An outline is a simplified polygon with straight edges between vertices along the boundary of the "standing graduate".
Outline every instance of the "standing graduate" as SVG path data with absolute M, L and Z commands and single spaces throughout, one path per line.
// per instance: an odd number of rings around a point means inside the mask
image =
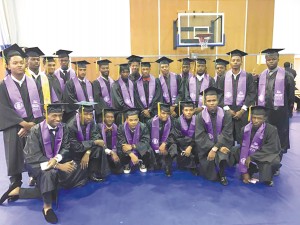
M 77 76 L 72 78 L 68 81 L 66 82 L 63 97 L 64 102 L 69 104 L 65 107 L 64 117 L 63 118 L 63 122 L 66 122 L 76 114 L 76 111 L 79 107 L 80 106 L 73 103 L 75 103 L 83 101 L 93 102 L 94 101 L 93 96 L 93 91 L 91 82 L 87 79 L 86 78 L 86 66 L 91 63 L 84 60 L 81 61 L 73 62 L 71 63 L 75 64 L 75 65 L 77 73 Z
M 140 66 L 141 60 L 144 58 L 139 56 L 133 55 L 130 56 L 126 58 L 128 60 L 128 64 L 130 68 L 130 72 L 129 79 L 133 82 L 137 81 L 141 76 L 140 73 Z
M 225 76 L 221 77 L 218 86 L 219 89 L 224 90 L 224 92 L 220 99 L 220 104 L 225 111 L 229 111 L 232 116 L 233 126 L 233 131 L 234 141 L 240 143 L 241 139 L 241 128 L 248 123 L 247 118 L 247 111 L 249 106 L 254 105 L 256 93 L 254 84 L 252 74 L 248 73 L 241 68 L 242 62 L 243 62 L 242 58 L 248 54 L 244 52 L 237 49 L 227 53 L 227 54 L 231 56 L 230 60 L 231 70 L 226 72 Z
M 154 76 L 150 74 L 151 66 L 150 62 L 142 62 L 141 65 L 141 70 L 142 76 L 134 83 L 134 87 L 135 105 L 137 108 L 141 109 L 140 120 L 141 122 L 145 123 L 155 115 L 157 114 L 157 102 L 161 102 L 162 98 L 160 82 Z
M 115 114 L 116 110 L 112 109 L 108 108 L 110 109 L 103 109 L 102 112 L 102 116 L 103 116 L 102 120 L 103 122 L 98 124 L 100 130 L 100 134 L 101 138 L 104 142 L 104 147 L 106 155 L 107 153 L 107 158 L 111 172 L 119 174 L 119 173 L 123 173 L 123 169 L 121 163 L 120 164 L 120 159 L 117 153 L 117 133 L 118 128 L 116 124 L 114 123 L 115 119 Z
M 251 108 L 251 122 L 242 128 L 242 132 L 243 138 L 241 146 L 241 151 L 239 163 L 239 171 L 241 172 L 244 184 L 251 182 L 252 174 L 259 172 L 259 181 L 264 183 L 269 186 L 273 186 L 273 176 L 280 167 L 280 160 L 281 146 L 276 127 L 266 122 L 266 108 L 262 106 L 255 106 Z
M 282 68 L 278 66 L 279 56 L 279 51 L 284 49 L 267 49 L 261 52 L 266 53 L 265 57 L 266 59 L 266 63 L 268 68 L 262 72 L 259 76 L 258 92 L 258 96 L 257 105 L 262 106 L 269 108 L 268 113 L 268 123 L 272 124 L 277 128 L 280 140 L 282 151 L 282 153 L 286 153 L 290 147 L 289 136 L 289 111 L 293 108 L 295 95 L 295 84 L 293 76 Z
M 101 138 L 99 130 L 97 125 L 94 121 L 93 106 L 95 103 L 86 101 L 76 103 L 81 106 L 76 114 L 67 124 L 69 130 L 70 144 L 70 149 L 71 159 L 75 161 L 78 165 L 80 164 L 81 169 L 88 171 L 89 177 L 92 180 L 98 182 L 103 180 L 108 175 L 109 171 L 108 164 L 105 152 L 105 146 L 104 142 Z
M 61 86 L 63 91 L 64 90 L 64 86 L 67 81 L 74 77 L 76 77 L 76 73 L 75 72 L 70 66 L 70 59 L 69 54 L 73 52 L 72 51 L 66 50 L 59 50 L 54 53 L 54 54 L 58 56 L 60 65 L 60 68 L 57 69 L 54 74 L 59 79 L 62 86 Z
M 24 166 L 23 148 L 24 148 L 29 130 L 37 123 L 43 120 L 41 101 L 37 86 L 33 79 L 25 75 L 25 59 L 26 55 L 18 45 L 15 44 L 2 51 L 2 56 L 5 60 L 6 66 L 7 64 L 8 73 L 0 84 L 0 112 L 1 116 L 0 123 L 0 130 L 3 131 L 3 135 L 5 154 L 7 166 L 7 172 L 10 177 L 10 181 L 11 185 L 20 185 L 21 183 Z
M 128 78 L 129 74 L 129 67 L 127 63 L 125 64 L 120 64 L 119 67 L 120 78 L 116 81 L 114 83 L 112 86 L 111 92 L 112 96 L 112 104 L 113 108 L 119 111 L 123 111 L 128 109 L 135 108 L 134 93 L 134 85 L 132 81 Z M 122 113 L 118 113 L 116 120 L 116 124 L 118 125 L 122 124 L 123 120 L 122 117 L 123 117 Z
M 97 64 L 99 68 L 100 74 L 98 78 L 94 81 L 93 82 L 93 92 L 94 100 L 97 104 L 98 103 L 95 107 L 95 111 L 96 119 L 97 122 L 101 122 L 101 117 L 102 119 L 101 113 L 103 108 L 112 108 L 112 104 L 111 89 L 114 82 L 114 81 L 109 75 L 110 72 L 109 65 L 111 61 L 107 59 L 102 59 L 104 60 L 100 60 L 96 61 Z
M 227 68 L 227 66 L 229 63 L 228 61 L 220 58 L 216 58 L 218 59 L 214 60 L 215 64 L 215 74 L 214 78 L 216 85 L 217 88 L 218 86 L 218 84 L 221 77 L 225 76 Z
M 131 171 L 131 166 L 138 165 L 141 172 L 145 173 L 149 167 L 153 166 L 154 155 L 152 150 L 150 146 L 150 137 L 148 127 L 143 123 L 139 122 L 139 109 L 132 108 L 125 111 L 125 116 L 126 120 L 124 124 L 121 124 L 118 128 L 118 132 L 117 151 L 124 169 L 124 173 L 129 174 Z
M 191 71 L 191 63 L 194 62 L 192 59 L 188 58 L 182 58 L 184 59 L 180 59 L 177 61 L 181 62 L 181 75 L 180 73 L 182 83 L 183 91 L 183 92 L 182 100 L 187 100 L 187 95 L 186 97 L 187 91 L 186 93 L 185 89 L 189 80 L 193 75 L 193 73 Z
M 174 120 L 173 128 L 170 137 L 173 142 L 177 144 L 178 154 L 177 158 L 177 162 L 179 169 L 189 169 L 194 175 L 198 175 L 197 166 L 198 158 L 197 153 L 195 150 L 195 126 L 196 126 L 195 122 L 194 107 L 194 103 L 190 101 L 186 102 L 179 102 L 179 110 L 182 110 L 182 115 Z
M 171 140 L 170 135 L 172 128 L 172 122 L 170 116 L 170 106 L 167 104 L 158 103 L 158 115 L 155 116 L 150 120 L 147 123 L 150 133 L 150 138 L 151 142 L 150 143 L 151 147 L 154 152 L 156 160 L 157 169 L 163 168 L 165 171 L 165 173 L 169 178 L 172 174 L 172 164 L 173 160 L 177 155 L 177 145 Z
M 46 115 L 46 119 L 32 128 L 28 137 L 24 150 L 25 160 L 29 170 L 33 175 L 37 182 L 37 188 L 20 188 L 21 184 L 14 184 L 5 192 L 0 201 L 1 205 L 6 199 L 16 198 L 33 198 L 41 195 L 44 202 L 42 212 L 46 221 L 54 224 L 58 222 L 58 218 L 52 208 L 52 202 L 59 185 L 66 188 L 80 186 L 86 183 L 87 177 L 85 171 L 80 168 L 81 167 L 69 159 L 69 155 L 70 141 L 67 127 L 61 123 L 63 111 L 61 104 L 52 104 L 47 106 Z
M 205 108 L 196 118 L 196 127 L 195 136 L 196 148 L 199 157 L 200 173 L 201 175 L 210 180 L 219 180 L 222 185 L 227 185 L 228 183 L 225 173 L 226 164 L 232 166 L 236 162 L 238 162 L 238 152 L 236 148 L 232 148 L 233 141 L 232 126 L 232 121 L 230 113 L 218 107 L 218 96 L 223 91 L 213 87 L 210 87 L 201 93 L 204 97 Z
M 206 59 L 200 58 L 199 57 L 196 61 L 196 65 L 197 71 L 196 75 L 191 77 L 186 85 L 185 89 L 187 98 L 187 101 L 192 101 L 196 103 L 195 113 L 197 114 L 203 110 L 203 102 L 202 95 L 200 95 L 200 93 L 209 87 L 215 86 L 215 82 L 213 78 L 208 74 L 207 75 Z
M 159 64 L 159 68 L 161 73 L 157 79 L 159 79 L 161 85 L 161 89 L 163 97 L 163 103 L 170 104 L 171 106 L 170 110 L 172 118 L 178 117 L 177 111 L 176 108 L 178 104 L 183 98 L 183 89 L 181 81 L 181 76 L 178 75 L 172 72 L 171 73 L 168 65 L 174 61 L 164 56 L 155 61 Z

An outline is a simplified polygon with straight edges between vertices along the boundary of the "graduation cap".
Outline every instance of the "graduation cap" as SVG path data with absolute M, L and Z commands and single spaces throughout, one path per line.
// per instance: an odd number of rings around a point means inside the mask
M 6 64 L 10 58 L 14 56 L 19 56 L 23 58 L 26 58 L 27 56 L 17 44 L 14 44 L 9 47 L 3 50 L 2 49 L 1 55 L 5 60 Z
M 262 51 L 261 52 L 261 53 L 265 53 L 267 55 L 276 54 L 274 53 L 279 54 L 280 51 L 284 50 L 284 48 L 269 48 L 267 49 L 266 49 Z
M 45 104 L 47 112 L 47 114 L 54 113 L 62 113 L 64 110 L 64 105 L 66 105 L 69 103 L 53 103 L 49 104 Z
M 249 54 L 238 49 L 234 49 L 236 50 L 233 50 L 229 52 L 226 53 L 226 54 L 231 56 L 231 57 L 235 56 L 239 56 L 242 57 L 247 55 Z
M 141 67 L 151 67 L 151 63 L 153 62 L 141 62 Z
M 123 63 L 121 64 L 117 64 L 119 67 L 119 73 L 123 72 L 125 70 L 130 70 L 129 67 L 128 63 Z
M 221 65 L 225 66 L 229 64 L 229 62 L 223 59 L 219 58 L 215 60 L 212 61 L 215 62 L 216 65 Z
M 139 115 L 139 114 L 141 111 L 141 109 L 137 108 L 130 108 L 128 109 L 127 109 L 123 111 L 123 116 L 125 113 L 125 118 L 129 117 L 127 116 Z
M 94 107 L 93 106 L 97 104 L 99 104 L 94 102 L 80 101 L 82 102 L 78 102 L 74 104 L 81 106 L 79 107 L 79 111 L 81 114 L 81 124 L 84 124 L 84 112 L 92 112 L 94 111 Z
M 170 104 L 168 104 L 158 102 L 157 104 L 158 114 L 159 116 L 162 110 L 163 111 L 169 113 L 170 113 Z
M 164 56 L 155 61 L 156 62 L 162 64 L 169 64 L 173 62 L 173 60 L 168 58 Z
M 104 60 L 99 60 L 95 62 L 100 66 L 105 65 L 109 65 L 109 63 L 113 63 L 111 61 L 107 59 L 102 59 Z
M 86 65 L 91 64 L 85 60 L 80 60 L 82 61 L 75 61 L 71 63 L 74 64 L 79 68 L 86 68 Z
M 103 108 L 102 111 L 102 121 L 104 124 L 104 118 L 107 113 L 111 113 L 115 116 L 116 113 L 120 111 L 117 110 L 112 108 Z
M 196 60 L 197 64 L 206 64 L 206 59 L 202 58 L 197 58 Z
M 201 92 L 200 91 L 200 95 L 204 96 L 211 95 L 216 95 L 216 96 L 223 93 L 223 90 L 217 88 L 212 86 L 209 87 Z
M 193 60 L 189 58 L 184 58 L 177 60 L 183 64 L 181 65 L 190 65 L 190 63 L 194 61 L 195 60 Z
M 57 51 L 53 54 L 58 55 L 59 58 L 69 57 L 69 54 L 73 52 L 68 50 L 67 50 L 63 50 L 61 49 Z
M 195 108 L 195 103 L 192 101 L 179 101 L 178 108 L 179 116 L 181 113 L 181 109 L 184 109 L 186 107 L 190 107 Z
M 50 55 L 52 56 L 42 56 L 43 60 L 44 63 L 49 62 L 55 62 L 55 58 L 57 58 L 57 56 L 56 56 Z
M 136 55 L 132 55 L 126 58 L 127 59 L 129 63 L 136 62 L 140 63 L 143 58 L 144 57 L 141 57 Z
M 258 106 L 259 105 L 255 106 L 252 106 L 248 108 L 252 110 L 249 110 L 252 116 L 253 115 L 266 115 L 266 114 L 269 110 L 269 108 L 262 106 Z
M 32 47 L 30 48 L 25 48 L 25 52 L 28 56 L 29 57 L 39 57 L 43 55 L 46 55 L 37 47 Z

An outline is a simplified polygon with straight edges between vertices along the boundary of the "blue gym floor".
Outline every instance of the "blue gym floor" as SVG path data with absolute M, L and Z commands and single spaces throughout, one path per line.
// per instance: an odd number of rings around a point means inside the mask
M 143 174 L 137 171 L 129 175 L 111 175 L 104 183 L 88 183 L 85 187 L 60 191 L 59 207 L 56 211 L 59 219 L 59 224 L 76 225 L 92 225 L 96 224 L 111 225 L 200 225 L 273 225 L 300 225 L 300 219 L 300 178 L 300 152 L 298 148 L 300 144 L 300 113 L 294 113 L 291 123 L 290 131 L 291 147 L 288 153 L 284 155 L 280 176 L 274 178 L 274 187 L 267 187 L 261 184 L 249 185 L 243 184 L 234 168 L 227 171 L 228 173 L 229 186 L 225 187 L 216 182 L 211 182 L 195 176 L 188 172 L 175 170 L 172 178 L 167 178 L 162 171 Z M 42 200 L 19 200 L 11 204 L 4 203 L 0 208 L 0 225 L 20 225 L 47 224 L 42 214 Z M 6 168 L 2 137 L 0 132 L 0 195 L 6 191 L 9 182 L 6 176 Z M 24 173 L 24 187 L 28 181 L 26 173 Z

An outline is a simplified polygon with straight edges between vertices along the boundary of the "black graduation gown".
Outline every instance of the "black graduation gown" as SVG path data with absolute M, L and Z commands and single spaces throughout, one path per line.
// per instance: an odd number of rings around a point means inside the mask
M 53 89 L 57 97 L 59 102 L 62 102 L 63 96 L 63 91 L 62 91 L 60 83 L 57 77 L 53 74 L 52 75 L 48 74 L 47 77 L 49 82 L 50 90 Z M 51 97 L 52 99 L 52 94 Z
M 165 168 L 166 166 L 170 166 L 172 165 L 173 157 L 174 159 L 177 155 L 177 146 L 173 139 L 170 136 L 172 129 L 172 124 L 169 136 L 166 141 L 166 147 L 168 154 L 165 156 L 160 155 L 159 153 L 154 153 L 155 149 L 152 149 L 156 160 L 155 165 L 158 169 L 161 168 Z M 164 128 L 166 123 L 159 120 L 159 137 L 160 141 L 159 145 L 163 144 L 162 143 L 161 140 L 163 133 Z M 151 132 L 152 128 L 152 124 L 153 118 L 150 120 L 148 120 L 147 125 L 147 126 L 149 130 L 150 138 L 150 143 L 152 139 Z
M 93 89 L 93 93 L 94 101 L 98 103 L 95 107 L 96 121 L 99 122 L 97 123 L 102 122 L 102 110 L 103 108 L 107 109 L 112 108 L 104 101 L 104 97 L 106 96 L 103 96 L 100 84 L 98 80 L 97 79 L 92 83 Z M 111 94 L 110 82 L 107 80 L 103 79 L 107 87 L 109 93 Z
M 66 82 L 70 80 L 70 69 L 65 75 L 59 68 L 59 74 L 60 78 L 62 78 L 63 79 L 65 84 L 66 84 Z
M 275 172 L 279 169 L 281 165 L 280 163 L 280 159 L 279 155 L 281 151 L 281 146 L 276 127 L 270 124 L 266 123 L 266 125 L 263 139 L 261 148 L 256 151 L 256 152 L 249 157 L 251 161 L 256 163 L 258 167 L 259 176 L 259 180 L 260 182 L 271 181 Z M 252 129 L 250 141 L 252 141 L 253 138 L 257 130 Z M 242 129 L 242 135 L 244 132 L 244 126 Z
M 144 123 L 146 122 L 157 114 L 157 103 L 162 101 L 162 96 L 160 84 L 159 80 L 155 79 L 155 92 L 152 102 L 148 108 L 150 111 L 150 118 L 148 118 L 144 117 L 143 113 L 140 114 L 140 121 Z M 146 109 L 142 103 L 140 99 L 140 96 L 138 92 L 137 86 L 137 82 L 134 83 L 134 88 L 135 106 L 138 108 L 142 110 Z M 143 85 L 145 93 L 146 101 L 148 105 L 149 96 L 149 81 L 143 81 Z
M 71 159 L 75 161 L 80 164 L 82 158 L 87 150 L 91 150 L 89 166 L 88 169 L 90 174 L 94 172 L 98 174 L 102 177 L 106 177 L 109 173 L 109 169 L 106 155 L 103 148 L 98 146 L 94 145 L 94 141 L 101 139 L 100 133 L 97 125 L 93 122 L 91 123 L 90 128 L 90 135 L 89 140 L 81 141 L 78 140 L 77 135 L 78 130 L 77 126 L 77 122 L 75 117 L 68 121 L 67 125 L 69 130 L 70 144 L 70 151 Z M 83 135 L 85 138 L 86 132 L 86 126 L 81 125 Z
M 51 169 L 46 171 L 41 170 L 40 163 L 49 161 L 45 153 L 44 146 L 41 133 L 40 124 L 36 124 L 31 130 L 26 143 L 24 150 L 25 161 L 27 165 L 29 172 L 31 172 L 33 177 L 35 177 L 37 181 L 37 185 L 40 190 L 42 194 L 56 190 L 59 181 L 60 185 L 64 187 L 69 188 L 85 184 L 87 180 L 87 176 L 85 171 L 81 170 L 79 164 L 72 173 L 68 174 L 64 172 L 55 169 Z M 59 163 L 70 161 L 69 154 L 70 145 L 68 128 L 63 124 L 62 126 L 63 132 L 63 136 L 62 140 L 61 147 L 58 153 L 62 156 L 62 161 Z
M 35 118 L 33 117 L 26 80 L 24 81 L 21 87 L 17 83 L 16 85 L 20 92 L 28 118 L 22 118 L 18 115 L 13 106 L 9 97 L 7 89 L 4 81 L 1 81 L 0 86 L 0 131 L 3 131 L 3 135 L 5 154 L 7 166 L 7 172 L 8 176 L 12 176 L 19 175 L 23 172 L 24 166 L 23 148 L 24 148 L 26 142 L 26 138 L 20 138 L 17 134 L 22 127 L 18 124 L 23 121 L 32 122 L 38 123 L 43 120 L 43 117 Z
M 181 131 L 181 125 L 180 118 L 176 118 L 173 122 L 172 131 L 171 129 L 170 137 L 171 141 L 177 145 L 177 152 L 178 150 L 177 161 L 178 166 L 180 169 L 189 168 L 187 169 L 192 169 L 196 168 L 196 165 L 198 161 L 197 153 L 195 150 L 195 135 L 191 138 L 187 136 L 184 136 Z M 181 154 L 188 146 L 192 146 L 192 149 L 191 154 L 189 157 L 183 156 Z M 187 121 L 188 126 L 189 126 L 191 121 Z
M 186 87 L 189 81 L 189 77 L 190 73 L 186 74 L 181 74 L 181 79 L 183 90 L 182 100 L 185 101 L 187 101 L 188 94 L 186 90 Z
M 218 180 L 217 172 L 219 165 L 222 160 L 226 160 L 229 165 L 234 165 L 238 160 L 239 153 L 232 148 L 233 139 L 232 130 L 232 118 L 229 112 L 225 111 L 223 121 L 221 134 L 217 136 L 216 125 L 216 114 L 210 114 L 211 119 L 214 133 L 214 140 L 210 140 L 206 128 L 205 123 L 202 116 L 202 112 L 197 115 L 196 118 L 195 143 L 199 158 L 200 166 L 200 174 L 210 180 Z M 219 148 L 224 147 L 229 148 L 231 152 L 227 154 L 217 151 L 216 157 L 214 161 L 208 161 L 207 158 L 209 151 L 215 146 Z M 224 110 L 219 108 L 218 110 Z
M 177 87 L 177 94 L 178 92 L 175 102 L 176 105 L 177 103 L 178 105 L 179 101 L 183 101 L 184 91 L 183 92 L 184 88 L 182 85 L 182 81 L 181 76 L 176 74 L 175 77 L 176 77 Z M 170 98 L 171 98 L 170 89 L 170 76 L 168 75 L 169 76 L 164 76 L 166 84 L 167 84 L 167 88 L 168 88 Z M 167 103 L 163 97 L 162 98 L 163 103 Z M 161 92 L 163 96 L 163 89 L 161 89 Z M 159 78 L 155 78 L 159 81 L 160 82 Z
M 245 105 L 248 107 L 255 104 L 256 90 L 252 74 L 248 73 L 246 75 L 246 94 L 245 99 L 243 105 Z M 233 124 L 233 132 L 234 140 L 240 143 L 242 138 L 240 131 L 243 126 L 245 126 L 248 122 L 248 114 L 246 111 L 239 120 L 233 119 L 232 118 Z M 233 101 L 233 105 L 229 105 L 230 109 L 236 112 L 240 110 L 241 110 L 242 106 L 237 106 L 236 104 L 237 92 L 238 82 L 240 75 L 241 74 L 237 75 L 236 80 L 234 78 L 232 74 Z M 222 90 L 224 90 L 225 84 L 225 76 L 221 77 L 218 84 L 218 88 Z M 219 105 L 224 108 L 224 93 L 220 96 Z
M 289 135 L 289 115 L 290 111 L 294 104 L 295 94 L 295 83 L 293 78 L 291 74 L 287 72 L 285 74 L 285 85 L 284 102 L 284 106 L 280 107 L 274 107 L 274 93 L 275 81 L 277 73 L 278 72 L 274 72 L 271 76 L 267 75 L 266 89 L 265 98 L 265 102 L 266 102 L 265 106 L 270 109 L 268 112 L 268 122 L 273 125 L 277 128 L 281 144 L 281 147 L 284 153 L 290 148 Z
M 136 82 L 141 76 L 138 72 L 137 74 L 131 74 L 130 73 L 129 78 L 132 82 Z
M 143 160 L 147 159 L 145 163 L 147 168 L 149 168 L 149 166 L 153 166 L 154 160 L 154 154 L 152 149 L 150 145 L 150 136 L 149 131 L 147 127 L 144 123 L 139 122 L 140 124 L 140 140 L 136 145 L 136 150 Z M 128 158 L 129 156 L 122 151 L 122 145 L 124 144 L 128 144 L 126 137 L 124 128 L 124 124 L 120 124 L 118 128 L 117 143 L 117 151 L 123 165 L 128 164 Z M 133 138 L 134 133 L 132 132 L 131 133 Z M 127 160 L 124 159 L 127 158 Z

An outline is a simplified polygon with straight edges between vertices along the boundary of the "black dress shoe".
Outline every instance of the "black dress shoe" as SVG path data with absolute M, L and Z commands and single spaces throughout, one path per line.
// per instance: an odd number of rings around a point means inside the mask
M 43 208 L 42 211 L 42 212 L 46 221 L 50 223 L 55 224 L 58 222 L 58 219 L 56 215 L 53 210 L 54 209 L 49 209 L 46 213 L 46 215 Z
M 198 176 L 199 174 L 198 170 L 196 169 L 198 168 L 191 168 L 190 170 L 194 176 Z
M 17 201 L 19 199 L 19 195 L 12 195 L 14 196 L 9 196 L 7 200 L 8 202 L 8 203 Z
M 227 178 L 225 176 L 220 178 L 220 183 L 225 186 L 229 185 L 228 184 Z
M 93 173 L 89 176 L 90 180 L 97 182 L 101 182 L 105 180 L 106 179 L 102 177 L 96 173 Z
M 172 172 L 171 168 L 167 167 L 166 166 L 165 173 L 167 177 L 171 177 L 172 176 Z
M 271 187 L 275 186 L 274 185 L 273 181 L 267 181 L 265 182 L 264 182 L 266 186 Z
M 18 187 L 21 187 L 22 183 L 21 181 L 17 181 L 19 182 L 15 182 L 11 184 L 9 188 L 2 196 L 0 200 L 0 204 L 1 204 L 8 199 L 13 197 L 14 196 L 9 196 L 9 193 L 13 190 Z
M 36 179 L 32 177 L 31 178 L 30 176 L 28 185 L 32 187 L 36 185 Z

